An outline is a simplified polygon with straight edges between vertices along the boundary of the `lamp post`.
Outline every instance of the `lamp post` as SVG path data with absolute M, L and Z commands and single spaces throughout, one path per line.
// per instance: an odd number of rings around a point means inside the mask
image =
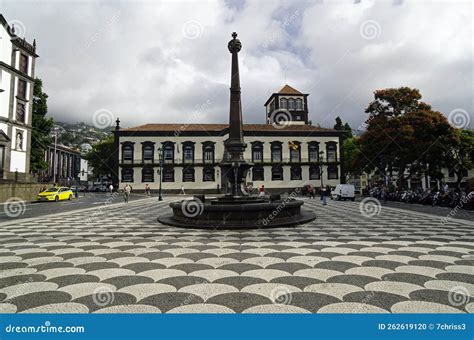
M 321 190 L 324 186 L 323 181 L 323 168 L 322 170 L 323 163 L 323 159 L 324 153 L 325 152 L 321 151 L 319 153 L 319 159 L 320 167 L 319 165 L 320 174 L 321 186 Z
M 159 195 L 158 200 L 161 201 L 163 200 L 162 193 L 162 179 L 163 161 L 163 150 L 160 146 L 160 148 L 158 148 L 159 156 Z

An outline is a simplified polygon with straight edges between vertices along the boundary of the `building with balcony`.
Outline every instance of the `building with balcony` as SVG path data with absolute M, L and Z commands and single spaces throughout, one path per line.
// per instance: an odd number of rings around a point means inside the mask
M 30 44 L 23 38 L 16 35 L 14 26 L 10 26 L 4 17 L 0 13 L 0 179 L 29 180 L 29 174 L 33 93 L 33 88 L 35 73 L 35 60 L 38 56 L 36 52 L 36 42 Z
M 308 122 L 307 96 L 287 85 L 266 101 L 266 124 L 243 124 L 244 141 L 248 144 L 243 157 L 254 166 L 249 172 L 247 180 L 254 188 L 263 185 L 271 191 L 287 191 L 310 183 L 317 187 L 324 185 L 335 185 L 344 181 L 345 176 L 341 161 L 342 149 L 342 135 L 340 131 L 313 126 Z M 218 164 L 227 156 L 224 152 L 224 142 L 228 137 L 228 124 L 147 124 L 141 126 L 124 129 L 116 128 L 115 137 L 118 154 L 117 172 L 120 188 L 128 183 L 136 190 L 144 189 L 146 183 L 153 189 L 158 189 L 161 175 L 163 191 L 178 192 L 183 184 L 186 192 L 223 192 L 226 185 L 226 179 Z M 286 116 L 282 123 L 277 116 L 282 114 Z

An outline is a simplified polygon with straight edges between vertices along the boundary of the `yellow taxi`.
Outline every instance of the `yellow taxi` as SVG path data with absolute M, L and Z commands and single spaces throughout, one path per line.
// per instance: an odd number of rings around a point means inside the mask
M 40 201 L 54 201 L 67 200 L 71 200 L 73 196 L 73 193 L 71 189 L 67 187 L 51 187 L 46 190 L 42 192 L 40 192 L 37 196 L 37 200 Z

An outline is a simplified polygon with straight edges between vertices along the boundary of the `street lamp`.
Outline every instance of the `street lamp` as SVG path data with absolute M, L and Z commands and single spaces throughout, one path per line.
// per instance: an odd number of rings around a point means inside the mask
M 324 186 L 323 181 L 323 165 L 324 153 L 325 152 L 321 151 L 319 153 L 319 161 L 320 167 L 319 165 L 320 174 L 321 186 L 321 190 Z
M 161 201 L 163 200 L 162 193 L 162 179 L 163 161 L 163 150 L 160 146 L 160 148 L 158 148 L 159 156 L 159 195 L 158 200 Z

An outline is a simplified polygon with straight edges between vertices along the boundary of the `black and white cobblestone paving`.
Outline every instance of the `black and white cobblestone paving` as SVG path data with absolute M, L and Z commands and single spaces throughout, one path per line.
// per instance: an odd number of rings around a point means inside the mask
M 455 221 L 444 222 L 438 217 L 421 215 L 383 207 L 379 215 L 371 218 L 362 215 L 357 202 L 329 202 L 329 206 L 323 207 L 318 200 L 306 201 L 305 207 L 316 210 L 317 220 L 307 225 L 291 228 L 236 231 L 179 229 L 156 223 L 156 217 L 167 210 L 168 201 L 158 203 L 154 198 L 90 211 L 12 222 L 8 225 L 0 225 L 0 313 L 291 313 L 473 313 L 474 307 L 474 225 Z

